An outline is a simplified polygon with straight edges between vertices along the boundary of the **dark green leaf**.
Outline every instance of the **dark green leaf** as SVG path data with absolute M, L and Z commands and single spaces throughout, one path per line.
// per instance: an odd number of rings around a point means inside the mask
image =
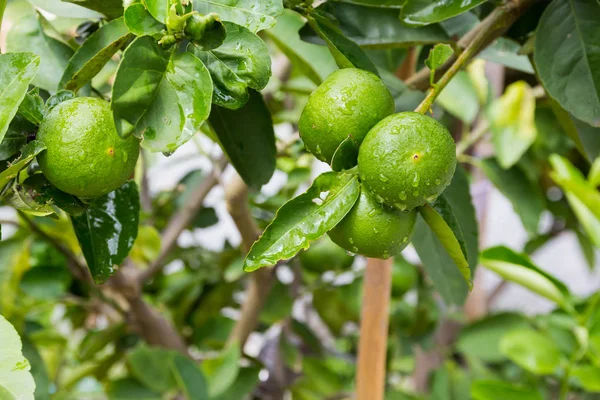
M 120 48 L 133 38 L 125 25 L 123 18 L 118 18 L 101 27 L 89 37 L 77 51 L 69 61 L 59 84 L 60 87 L 76 92 L 91 80 L 106 64 Z
M 360 323 L 360 315 L 363 286 L 363 279 L 357 279 L 348 285 L 334 286 L 324 286 L 317 289 L 313 292 L 313 306 L 323 321 L 334 335 L 341 335 L 344 325 L 348 322 Z
M 70 194 L 63 192 L 50 183 L 44 175 L 40 173 L 37 173 L 27 178 L 23 183 L 27 187 L 32 189 L 36 192 L 34 197 L 37 203 L 41 205 L 46 205 L 55 206 L 61 209 L 70 215 L 81 215 L 88 207 L 76 197 Z
M 254 0 L 197 0 L 193 2 L 194 10 L 204 15 L 214 12 L 224 21 L 229 21 L 245 27 L 254 32 L 270 28 L 275 25 L 276 19 L 283 11 L 283 7 L 282 0 L 262 0 L 258 2 Z
M 538 234 L 538 226 L 542 213 L 545 209 L 545 197 L 538 184 L 530 181 L 518 165 L 516 165 L 506 170 L 502 168 L 494 158 L 489 158 L 482 161 L 480 165 L 487 176 L 496 187 L 508 198 L 516 212 L 519 216 L 526 230 L 532 235 Z
M 30 122 L 35 125 L 39 125 L 43 121 L 46 111 L 43 99 L 39 95 L 36 91 L 32 91 L 26 94 L 23 100 L 19 106 L 18 113 L 24 117 Z
M 209 120 L 227 156 L 240 175 L 250 187 L 259 187 L 268 182 L 274 172 L 276 151 L 274 130 L 270 114 L 260 93 L 250 90 L 250 99 L 244 107 L 235 111 L 217 106 L 213 107 Z
M 487 0 L 407 0 L 402 6 L 400 18 L 404 24 L 415 26 L 421 26 L 445 20 L 460 14 L 473 8 Z
M 536 36 L 534 58 L 541 81 L 550 95 L 560 103 L 562 107 L 579 119 L 593 126 L 600 127 L 600 47 L 596 44 L 600 43 L 600 5 L 599 1 L 581 0 L 555 0 L 545 10 L 540 20 Z
M 130 32 L 138 36 L 149 35 L 153 36 L 160 33 L 167 28 L 164 24 L 158 21 L 151 15 L 143 4 L 139 3 L 136 3 L 129 6 L 125 11 L 124 18 L 124 22 Z
M 33 141 L 29 143 L 22 149 L 20 157 L 13 161 L 7 169 L 0 173 L 0 188 L 2 188 L 12 179 L 16 177 L 19 172 L 28 166 L 31 161 L 40 153 L 46 149 L 45 144 L 37 141 Z
M 72 281 L 72 277 L 69 271 L 65 268 L 48 266 L 49 267 L 39 267 L 30 269 L 23 274 L 20 284 L 21 290 L 27 295 L 37 299 L 43 299 L 52 300 L 57 298 L 65 293 Z
M 127 361 L 133 375 L 145 386 L 153 391 L 160 393 L 164 393 L 178 387 L 172 372 L 172 363 L 177 352 L 170 350 L 165 350 L 160 348 L 148 347 L 143 345 L 134 349 L 127 357 Z
M 136 380 L 129 378 L 123 378 L 108 382 L 107 395 L 112 400 L 161 400 L 162 398 L 161 394 L 148 389 Z
M 57 105 L 61 103 L 75 98 L 77 96 L 72 91 L 66 90 L 60 90 L 57 92 L 48 99 L 46 103 L 47 113 L 54 109 Z
M 240 347 L 238 343 L 233 343 L 224 349 L 218 357 L 204 360 L 201 367 L 208 381 L 210 398 L 213 398 L 225 392 L 235 381 L 239 373 L 240 368 L 239 363 L 241 355 Z
M 259 90 L 263 89 L 268 82 L 271 75 L 271 61 L 266 44 L 255 34 L 243 27 L 229 22 L 224 22 L 227 34 L 226 38 L 222 45 L 216 49 L 208 51 L 202 51 L 196 46 L 191 46 L 190 51 L 202 60 L 210 72 L 214 86 L 213 102 L 217 105 L 231 109 L 241 108 L 249 99 L 248 88 Z
M 50 204 L 40 204 L 37 200 L 35 192 L 19 184 L 14 184 L 3 195 L 3 199 L 6 204 L 18 210 L 34 216 L 46 216 L 54 214 L 56 210 Z
M 336 62 L 340 68 L 360 68 L 372 72 L 377 75 L 379 75 L 377 68 L 360 47 L 354 42 L 346 37 L 331 21 L 317 13 L 307 16 L 308 22 L 312 29 L 326 42 L 328 47 Z
M 504 400 L 508 399 L 513 400 L 543 400 L 542 396 L 536 388 L 500 381 L 475 381 L 471 387 L 471 395 L 474 400 Z
M 135 40 L 124 52 L 114 83 L 111 104 L 117 129 L 122 136 L 132 133 L 143 139 L 142 146 L 156 152 L 172 152 L 192 137 L 200 128 L 210 113 L 212 94 L 212 82 L 209 72 L 199 59 L 190 53 L 176 53 L 163 50 L 151 36 L 143 36 Z M 133 91 L 137 95 L 131 98 Z
M 561 359 L 560 351 L 554 342 L 549 338 L 541 333 L 531 329 L 518 329 L 504 335 L 500 343 L 500 351 L 506 356 L 521 367 L 534 374 L 539 375 L 548 375 L 553 373 L 559 366 Z
M 49 23 L 39 14 L 38 16 L 28 16 L 15 23 L 8 33 L 6 38 L 7 48 L 8 52 L 17 52 L 23 49 L 27 49 L 39 56 L 39 68 L 32 82 L 33 84 L 53 93 L 58 89 L 58 85 L 63 72 L 67 65 L 68 61 L 74 53 L 72 49 L 64 43 L 55 39 L 54 35 L 49 35 L 43 30 L 42 26 Z
M 96 0 L 61 0 L 71 3 L 99 12 L 103 14 L 110 19 L 114 19 L 119 17 L 123 15 L 123 0 L 104 0 L 100 1 Z
M 275 218 L 265 230 L 259 240 L 255 242 L 248 254 L 244 266 L 245 271 L 252 271 L 265 266 L 275 265 L 278 261 L 291 258 L 301 250 L 309 247 L 310 243 L 318 239 L 338 224 L 354 205 L 358 198 L 360 191 L 360 187 L 357 176 L 352 173 L 340 173 L 331 172 L 320 175 L 305 193 L 291 200 L 279 209 Z
M 350 169 L 357 165 L 358 152 L 358 148 L 354 140 L 349 136 L 345 140 L 341 142 L 338 148 L 333 155 L 331 163 L 331 168 L 335 171 L 340 171 Z
M 73 226 L 89 268 L 96 282 L 103 283 L 116 271 L 116 267 L 124 261 L 132 247 L 137 236 L 139 220 L 139 196 L 137 186 L 134 182 L 128 182 L 115 191 L 99 198 L 93 202 L 83 215 L 72 217 Z
M 45 363 L 35 346 L 27 337 L 23 337 L 23 355 L 28 360 L 31 365 L 31 373 L 34 379 L 36 385 L 34 395 L 34 399 L 39 400 L 50 400 L 51 383 Z
M 202 372 L 194 362 L 188 358 L 180 354 L 175 354 L 172 360 L 173 372 L 176 381 L 179 387 L 185 394 L 187 400 L 208 400 L 209 398 L 206 380 Z
M 22 147 L 26 144 L 28 135 L 36 131 L 36 127 L 24 118 L 18 115 L 11 122 L 3 140 L 0 143 L 0 161 L 7 160 L 20 151 Z
M 30 53 L 12 53 L 10 54 L 0 54 L 0 142 L 2 142 L 11 122 L 15 116 L 18 110 L 20 105 L 27 93 L 29 83 L 34 79 L 40 63 L 40 58 L 34 54 Z

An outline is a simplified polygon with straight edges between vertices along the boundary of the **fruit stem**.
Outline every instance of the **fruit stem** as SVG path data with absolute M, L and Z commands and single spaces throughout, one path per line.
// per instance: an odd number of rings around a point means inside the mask
M 357 385 L 357 400 L 383 400 L 385 391 L 386 365 L 386 358 L 389 318 L 392 272 L 393 259 L 382 260 L 368 258 L 364 280 L 358 356 Z

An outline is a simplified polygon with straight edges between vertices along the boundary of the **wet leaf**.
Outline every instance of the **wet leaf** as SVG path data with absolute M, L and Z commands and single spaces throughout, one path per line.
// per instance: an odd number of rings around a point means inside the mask
M 20 105 L 27 93 L 29 83 L 34 79 L 40 63 L 40 58 L 34 54 L 30 53 L 11 53 L 9 54 L 0 54 L 0 142 L 2 142 L 11 122 L 15 116 L 18 110 Z
M 17 159 L 10 163 L 9 167 L 0 173 L 0 188 L 3 188 L 9 181 L 17 176 L 19 172 L 28 166 L 31 161 L 40 153 L 46 149 L 46 145 L 38 141 L 33 141 L 29 143 L 22 149 L 21 154 Z
M 82 216 L 71 216 L 74 229 L 92 276 L 97 283 L 103 283 L 112 275 L 129 254 L 137 236 L 139 220 L 139 196 L 137 186 L 134 182 L 127 182 L 119 189 L 95 200 Z
M 554 373 L 559 366 L 561 359 L 560 351 L 554 342 L 545 335 L 534 330 L 530 329 L 520 329 L 508 333 L 501 339 L 500 346 L 501 352 L 522 368 L 536 375 L 548 375 Z
M 16 330 L 4 317 L 0 315 L 0 359 L 3 361 L 0 364 L 0 398 L 30 400 L 34 399 L 35 384 L 32 376 L 30 372 L 30 365 L 28 360 L 22 355 L 22 342 Z
M 133 38 L 125 25 L 123 18 L 118 18 L 101 27 L 89 37 L 77 51 L 69 61 L 63 74 L 59 84 L 60 87 L 76 92 L 89 82 L 126 43 Z
M 403 5 L 401 11 L 400 18 L 403 23 L 413 26 L 422 26 L 448 19 L 471 9 L 486 1 L 487 0 L 407 0 Z
M 262 90 L 267 84 L 271 75 L 271 59 L 266 45 L 261 38 L 244 27 L 228 22 L 222 23 L 226 29 L 227 35 L 222 45 L 215 49 L 208 51 L 203 51 L 193 44 L 189 46 L 189 51 L 196 55 L 207 67 L 211 75 L 214 86 L 213 102 L 219 106 L 231 109 L 237 109 L 243 106 L 249 99 L 248 89 Z
M 307 192 L 291 200 L 279 209 L 275 218 L 252 247 L 245 260 L 244 269 L 249 272 L 265 266 L 275 265 L 278 261 L 291 258 L 301 250 L 308 248 L 311 242 L 318 239 L 338 224 L 350 210 L 358 199 L 360 188 L 356 174 L 328 172 L 319 176 Z
M 229 21 L 245 27 L 254 32 L 270 28 L 275 25 L 276 19 L 283 11 L 283 7 L 282 0 L 262 0 L 258 2 L 255 0 L 197 0 L 193 2 L 194 10 L 204 15 L 214 12 L 220 17 L 222 21 Z
M 151 15 L 143 4 L 139 3 L 134 3 L 125 9 L 124 22 L 130 32 L 138 36 L 162 34 L 160 33 L 167 28 L 163 23 L 158 21 Z

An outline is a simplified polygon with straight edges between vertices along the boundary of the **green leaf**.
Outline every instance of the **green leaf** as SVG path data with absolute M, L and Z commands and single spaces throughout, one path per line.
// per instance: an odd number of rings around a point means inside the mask
M 31 363 L 31 371 L 35 384 L 34 398 L 37 400 L 50 400 L 51 383 L 45 363 L 39 352 L 27 337 L 23 337 L 23 355 Z
M 124 323 L 116 323 L 102 330 L 90 330 L 80 343 L 77 356 L 82 362 L 91 359 L 108 345 L 126 334 L 126 327 Z
M 178 386 L 172 371 L 173 361 L 177 352 L 175 351 L 141 345 L 135 348 L 127 357 L 127 362 L 133 375 L 148 388 L 155 392 L 164 393 L 169 391 Z
M 552 340 L 543 334 L 531 329 L 519 329 L 508 333 L 501 338 L 500 347 L 501 352 L 518 365 L 531 373 L 538 375 L 548 375 L 554 373 L 560 364 L 561 358 L 560 350 Z
M 469 268 L 468 257 L 462 233 L 451 206 L 448 203 L 443 194 L 431 204 L 426 204 L 419 208 L 420 215 L 425 221 L 459 269 L 470 289 L 472 288 L 471 274 Z
M 250 99 L 244 107 L 235 111 L 217 106 L 213 107 L 209 120 L 225 153 L 242 178 L 249 186 L 257 188 L 268 182 L 274 173 L 276 160 L 275 135 L 270 113 L 260 93 L 252 90 L 250 94 Z
M 372 7 L 391 8 L 400 8 L 407 0 L 345 0 L 349 3 L 364 5 Z
M 28 296 L 35 299 L 48 300 L 57 300 L 60 296 L 65 294 L 72 281 L 72 277 L 70 273 L 66 268 L 53 266 L 39 267 L 30 269 L 24 273 L 20 283 L 21 290 Z
M 116 271 L 116 267 L 124 261 L 132 247 L 137 236 L 139 220 L 139 196 L 137 186 L 134 182 L 127 182 L 120 188 L 94 201 L 82 216 L 71 216 L 74 229 L 91 273 L 96 283 L 103 283 Z
M 34 216 L 46 216 L 54 214 L 56 210 L 50 204 L 40 204 L 35 197 L 35 193 L 22 185 L 14 184 L 4 193 L 2 198 L 6 204 L 18 210 Z
M 7 160 L 19 152 L 23 146 L 27 144 L 28 135 L 36 131 L 37 127 L 19 115 L 17 115 L 10 124 L 4 138 L 0 143 L 0 161 L 4 161 Z
M 535 99 L 531 88 L 525 81 L 519 81 L 508 86 L 504 94 L 491 105 L 488 112 L 493 141 L 499 163 L 506 170 L 514 165 L 534 142 L 537 134 L 535 123 Z
M 9 181 L 17 176 L 19 172 L 28 166 L 31 161 L 40 153 L 46 149 L 46 145 L 38 141 L 33 141 L 29 143 L 22 149 L 20 157 L 15 160 L 11 162 L 10 166 L 2 172 L 0 174 L 0 189 L 4 187 Z
M 595 393 L 600 393 L 600 368 L 595 366 L 589 365 L 578 365 L 573 368 L 570 375 L 575 384 L 579 386 L 588 392 Z
M 600 3 L 596 1 L 582 0 L 554 0 L 545 10 L 540 20 L 535 38 L 535 47 L 534 58 L 539 75 L 544 86 L 551 96 L 559 102 L 562 107 L 579 119 L 595 127 L 600 127 L 600 49 L 597 45 L 600 41 Z
M 529 59 L 526 55 L 519 54 L 521 47 L 518 43 L 506 38 L 499 38 L 481 52 L 478 57 L 488 61 L 500 64 L 512 69 L 530 74 L 534 74 L 534 70 Z
M 203 51 L 196 46 L 190 45 L 189 50 L 204 62 L 210 73 L 214 84 L 213 102 L 219 106 L 231 109 L 237 109 L 241 107 L 247 102 L 249 97 L 248 88 L 259 90 L 263 89 L 267 84 L 271 75 L 271 61 L 266 44 L 255 34 L 243 27 L 229 22 L 222 23 L 226 29 L 227 35 L 225 40 L 221 46 L 213 50 Z
M 192 137 L 200 128 L 210 114 L 212 93 L 212 82 L 209 72 L 199 59 L 190 53 L 176 53 L 163 50 L 151 36 L 144 36 L 136 39 L 125 51 L 117 72 L 112 92 L 112 107 L 117 129 L 122 136 L 132 133 L 143 139 L 142 146 L 156 152 L 172 152 Z
M 0 361 L 0 388 L 4 388 L 4 393 L 0 392 L 0 398 L 4 399 L 8 395 L 15 399 L 24 400 L 34 400 L 35 383 L 30 372 L 30 365 L 27 359 L 25 359 L 22 353 L 22 343 L 17 332 L 11 324 L 0 314 Z
M 444 90 L 440 94 L 436 100 L 436 102 L 452 115 L 458 118 L 467 124 L 471 125 L 475 121 L 480 109 L 480 103 L 476 88 L 468 73 L 464 71 L 460 71 L 455 76 L 448 84 Z
M 536 388 L 516 384 L 502 381 L 474 381 L 471 387 L 471 395 L 474 400 L 504 400 L 508 399 L 513 400 L 543 400 L 542 396 Z
M 589 172 L 588 175 L 588 180 L 591 185 L 595 187 L 596 187 L 600 186 L 600 157 L 597 157 L 593 162 Z
M 195 10 L 204 15 L 208 14 L 212 12 L 217 13 L 222 21 L 229 21 L 247 28 L 252 32 L 256 32 L 273 27 L 276 22 L 276 17 L 283 13 L 283 8 L 282 0 L 262 0 L 258 2 L 255 0 L 194 0 L 193 5 Z
M 332 170 L 336 171 L 340 171 L 350 169 L 357 165 L 358 152 L 358 148 L 354 140 L 349 136 L 341 142 L 338 148 L 333 155 L 331 165 Z
M 125 25 L 123 18 L 118 18 L 101 27 L 89 37 L 77 51 L 69 61 L 59 84 L 60 87 L 76 92 L 91 80 L 127 42 L 133 38 Z
M 108 382 L 107 393 L 109 399 L 114 400 L 161 400 L 162 398 L 161 394 L 148 389 L 136 380 L 129 378 L 124 378 L 122 379 L 113 380 Z
M 518 164 L 508 169 L 503 169 L 495 158 L 483 159 L 480 164 L 484 172 L 497 189 L 501 191 L 503 195 L 507 197 L 510 202 L 522 221 L 523 225 L 530 235 L 536 235 L 542 213 L 545 209 L 545 197 L 541 189 L 537 183 L 529 180 L 524 172 Z
M 45 11 L 60 17 L 89 19 L 100 18 L 101 15 L 88 9 L 86 9 L 75 4 L 67 4 L 72 2 L 58 0 L 26 0 L 37 8 Z
M 349 39 L 330 21 L 316 12 L 306 17 L 311 28 L 326 42 L 329 49 L 336 62 L 340 68 L 358 68 L 366 70 L 379 75 L 377 68 L 360 47 L 356 43 Z
M 151 15 L 143 4 L 139 3 L 134 3 L 125 9 L 124 18 L 124 22 L 130 32 L 138 36 L 162 34 L 160 33 L 167 28 L 163 23 L 158 21 Z
M 550 162 L 554 171 L 551 176 L 564 192 L 570 205 L 582 226 L 595 246 L 600 247 L 600 193 L 591 185 L 587 181 L 581 172 L 576 168 L 565 158 L 553 154 L 550 158 Z
M 174 355 L 172 360 L 173 372 L 176 381 L 188 400 L 208 400 L 209 398 L 206 380 L 202 372 L 194 362 L 188 358 L 180 354 Z
M 63 0 L 61 1 L 72 3 L 95 11 L 103 14 L 110 19 L 114 19 L 119 17 L 123 15 L 123 0 L 104 0 L 100 1 L 94 0 Z
M 507 247 L 501 246 L 489 248 L 482 252 L 480 259 L 481 265 L 494 272 L 506 280 L 516 283 L 554 302 L 560 306 L 571 309 L 571 296 L 567 287 L 560 281 L 533 264 L 526 255 L 517 253 Z
M 242 399 L 249 395 L 257 385 L 259 382 L 259 373 L 260 369 L 256 368 L 241 368 L 235 382 L 226 390 L 218 396 L 211 398 L 211 400 L 237 400 Z
M 63 192 L 50 183 L 43 174 L 39 173 L 28 177 L 23 183 L 27 188 L 31 188 L 35 191 L 34 196 L 36 202 L 40 205 L 47 205 L 51 207 L 58 207 L 70 215 L 80 215 L 88 208 L 85 204 L 75 196 Z
M 27 93 L 29 84 L 35 76 L 39 66 L 40 58 L 32 53 L 11 53 L 7 54 L 0 54 L 0 142 L 2 142 L 11 122 L 15 116 L 18 110 L 20 105 Z
M 418 254 L 424 265 L 426 271 L 433 281 L 436 288 L 447 303 L 459 305 L 463 303 L 468 293 L 468 286 L 460 270 L 435 234 L 422 219 L 418 217 L 416 227 L 412 242 Z M 471 276 L 474 276 L 475 269 L 478 263 L 479 246 L 478 235 L 478 226 L 469 189 L 469 182 L 466 174 L 462 168 L 457 167 L 452 183 L 444 192 L 445 199 L 451 206 L 463 236 L 468 256 L 468 260 Z
M 28 16 L 16 22 L 8 33 L 6 39 L 6 50 L 9 52 L 17 52 L 25 48 L 39 56 L 39 67 L 35 76 L 32 81 L 33 84 L 53 93 L 58 89 L 60 78 L 74 52 L 71 48 L 64 43 L 57 40 L 52 36 L 48 35 L 42 28 L 47 22 L 42 15 L 36 16 Z
M 454 53 L 454 51 L 450 45 L 446 44 L 436 44 L 430 51 L 428 56 L 425 61 L 425 65 L 433 72 L 443 65 Z
M 240 370 L 239 364 L 241 355 L 240 347 L 237 342 L 226 347 L 218 357 L 204 360 L 201 366 L 202 370 L 208 381 L 209 385 L 209 393 L 211 399 L 223 393 L 235 382 Z
M 169 9 L 169 0 L 142 0 L 142 2 L 146 7 L 149 13 L 158 21 L 162 23 L 166 23 Z
M 337 66 L 330 52 L 322 46 L 305 42 L 300 37 L 298 32 L 305 24 L 304 18 L 292 10 L 286 9 L 281 16 L 278 17 L 276 25 L 265 32 L 276 45 L 290 60 L 293 66 L 301 71 L 313 82 L 318 85 L 330 74 L 336 70 Z
M 401 21 L 406 24 L 412 26 L 421 26 L 445 20 L 458 15 L 471 9 L 486 1 L 487 0 L 407 0 L 402 7 L 400 17 Z
M 319 316 L 333 334 L 337 336 L 342 335 L 343 327 L 349 322 L 359 323 L 361 310 L 363 287 L 363 279 L 355 279 L 352 283 L 344 285 L 334 286 L 322 286 L 313 291 L 313 296 L 312 305 Z
M 28 120 L 30 122 L 35 125 L 39 125 L 43 121 L 46 111 L 44 101 L 41 97 L 37 92 L 37 89 L 35 89 L 30 92 L 26 94 L 18 109 L 18 113 Z
M 360 191 L 360 186 L 356 174 L 328 172 L 319 176 L 305 193 L 291 200 L 279 209 L 274 219 L 261 236 L 254 244 L 248 254 L 244 264 L 244 269 L 249 272 L 265 266 L 275 265 L 278 261 L 291 258 L 301 250 L 309 247 L 310 243 L 318 239 L 338 224 L 354 205 L 358 198 Z

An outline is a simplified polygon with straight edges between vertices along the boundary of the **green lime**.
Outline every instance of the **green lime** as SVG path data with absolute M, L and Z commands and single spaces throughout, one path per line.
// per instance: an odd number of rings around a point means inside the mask
M 134 136 L 123 140 L 117 133 L 109 103 L 100 99 L 83 97 L 66 101 L 56 106 L 45 118 L 36 137 L 48 147 L 37 158 L 43 173 L 50 182 L 63 191 L 82 198 L 94 198 L 108 193 L 118 188 L 130 178 L 134 172 L 139 153 L 139 142 Z
M 320 160 L 329 163 L 341 142 L 350 136 L 358 147 L 372 127 L 385 117 L 393 113 L 395 108 L 394 101 L 390 93 L 381 80 L 374 74 L 364 70 L 352 68 L 346 68 L 334 72 L 312 93 L 302 113 L 299 123 L 299 133 L 307 149 Z
M 366 191 L 362 190 L 359 198 L 355 205 L 339 224 L 329 232 L 329 236 L 336 244 L 349 251 L 368 257 L 386 259 L 400 253 L 408 244 L 414 229 L 416 217 L 416 210 L 404 212 L 391 208 L 379 203 Z
M 406 261 L 403 257 L 397 256 L 394 260 L 392 275 L 392 297 L 402 297 L 407 292 L 414 287 L 418 279 L 418 272 L 415 266 Z
M 359 150 L 358 165 L 361 180 L 366 188 L 372 193 L 377 201 L 402 210 L 409 210 L 435 200 L 451 182 L 457 164 L 455 144 L 448 130 L 435 119 L 413 112 L 403 112 L 386 118 L 376 125 L 368 134 Z
M 352 264 L 354 258 L 334 243 L 333 243 L 329 237 L 325 236 L 324 237 L 310 246 L 307 250 L 300 253 L 299 257 L 303 268 L 316 273 L 322 273 L 331 270 L 339 271 L 348 269 Z

